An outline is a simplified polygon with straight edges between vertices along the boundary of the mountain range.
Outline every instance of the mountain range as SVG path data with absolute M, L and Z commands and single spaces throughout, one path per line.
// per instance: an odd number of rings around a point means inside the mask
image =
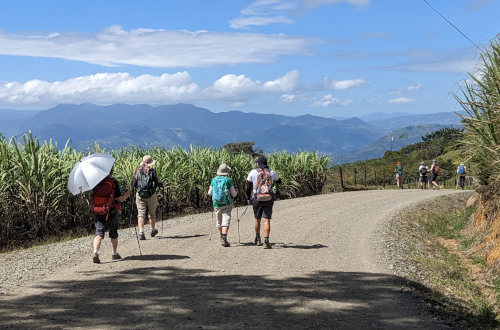
M 236 111 L 214 113 L 207 109 L 187 104 L 165 105 L 160 106 L 116 104 L 107 106 L 102 106 L 87 103 L 78 105 L 61 105 L 42 111 L 0 109 L 0 132 L 6 137 L 18 137 L 29 130 L 40 139 L 57 141 L 59 145 L 64 145 L 69 138 L 69 145 L 75 149 L 84 150 L 91 148 L 96 141 L 102 148 L 115 149 L 132 145 L 143 146 L 187 147 L 191 144 L 217 148 L 232 142 L 252 141 L 265 152 L 309 150 L 331 155 L 338 162 L 343 162 L 378 157 L 388 149 L 387 139 L 407 133 L 404 140 L 399 139 L 393 148 L 420 141 L 422 135 L 442 128 L 459 124 L 459 117 L 453 112 L 417 115 L 398 113 L 392 117 L 385 114 L 375 114 L 363 120 L 357 117 L 341 119 L 328 118 L 309 115 L 304 115 L 296 117 L 272 114 L 247 113 Z

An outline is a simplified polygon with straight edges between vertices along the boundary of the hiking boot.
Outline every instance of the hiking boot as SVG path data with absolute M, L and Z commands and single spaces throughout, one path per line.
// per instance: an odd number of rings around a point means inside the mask
M 113 254 L 112 256 L 112 260 L 118 260 L 123 258 L 117 253 L 118 254 Z
M 93 255 L 93 263 L 95 263 L 99 264 L 100 262 L 99 255 L 95 253 Z
M 256 247 L 257 246 L 261 246 L 263 245 L 260 238 L 256 237 L 255 240 Z
M 139 235 L 139 239 L 142 240 L 146 240 L 145 234 L 144 233 L 140 233 Z
M 226 240 L 222 240 L 221 239 L 220 244 L 225 247 L 230 247 L 230 243 Z
M 271 249 L 272 247 L 270 243 L 268 242 L 264 242 L 264 249 Z
M 151 233 L 151 237 L 155 237 L 158 233 L 158 231 L 155 227 L 155 229 L 153 229 Z

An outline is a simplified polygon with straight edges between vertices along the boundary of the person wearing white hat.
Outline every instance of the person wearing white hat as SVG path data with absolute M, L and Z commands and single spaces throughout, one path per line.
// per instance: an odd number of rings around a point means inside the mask
M 464 164 L 462 163 L 461 162 L 457 168 L 457 173 L 459 176 L 459 185 L 462 190 L 464 190 L 466 174 L 466 168 Z
M 227 240 L 227 235 L 230 224 L 233 198 L 237 196 L 237 191 L 232 180 L 229 176 L 231 169 L 228 165 L 223 163 L 219 167 L 216 173 L 217 176 L 212 179 L 208 192 L 208 195 L 212 196 L 212 201 L 216 218 L 216 225 L 220 233 L 220 244 L 225 247 L 231 246 Z

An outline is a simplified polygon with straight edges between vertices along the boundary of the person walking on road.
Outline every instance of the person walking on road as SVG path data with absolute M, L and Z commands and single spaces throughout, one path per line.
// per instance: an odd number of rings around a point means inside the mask
M 166 183 L 158 181 L 156 170 L 152 166 L 156 163 L 150 155 L 145 155 L 142 160 L 138 169 L 137 169 L 132 182 L 132 186 L 136 189 L 136 204 L 138 211 L 138 217 L 139 237 L 141 240 L 145 240 L 144 228 L 145 220 L 148 214 L 151 228 L 151 237 L 155 237 L 158 231 L 155 227 L 157 216 L 156 218 L 156 213 L 158 202 L 156 191 L 156 187 L 165 187 Z
M 466 174 L 466 168 L 464 164 L 463 163 L 459 163 L 461 164 L 457 167 L 457 173 L 459 176 L 459 185 L 462 190 L 464 190 Z
M 230 224 L 233 198 L 237 196 L 237 191 L 235 188 L 233 181 L 229 176 L 231 169 L 227 164 L 221 164 L 216 173 L 217 176 L 212 179 L 208 192 L 208 195 L 212 196 L 212 200 L 215 214 L 216 214 L 216 226 L 220 233 L 220 244 L 225 247 L 231 246 L 227 240 L 227 235 Z
M 275 171 L 268 168 L 266 157 L 260 156 L 256 162 L 256 168 L 250 171 L 247 178 L 247 182 L 246 193 L 248 197 L 248 203 L 252 203 L 255 218 L 254 227 L 256 233 L 255 242 L 256 246 L 262 246 L 262 243 L 260 234 L 261 220 L 264 219 L 264 248 L 271 249 L 271 245 L 269 241 L 270 230 L 271 228 L 270 222 L 272 217 L 272 210 L 274 203 L 275 192 L 274 191 L 274 184 L 282 182 L 279 176 Z
M 422 161 L 420 164 L 419 169 L 419 179 L 420 189 L 426 189 L 427 181 L 427 177 L 428 167 L 424 164 L 426 163 Z
M 398 189 L 403 189 L 403 168 L 401 164 L 401 162 L 398 162 L 395 167 L 394 171 L 396 174 L 396 178 Z
M 437 177 L 439 173 L 439 167 L 436 162 L 436 160 L 432 160 L 432 164 L 430 170 L 432 176 L 431 177 L 431 182 L 433 186 L 433 189 L 439 190 L 439 186 L 437 182 Z
M 96 230 L 95 237 L 93 243 L 93 263 L 100 263 L 99 250 L 101 243 L 106 231 L 109 231 L 109 236 L 111 240 L 112 252 L 112 260 L 117 260 L 122 258 L 117 252 L 118 240 L 118 227 L 120 212 L 120 203 L 124 201 L 130 196 L 130 192 L 128 190 L 122 193 L 122 189 L 118 181 L 112 176 L 113 172 L 113 167 L 108 176 L 101 181 L 92 191 L 92 214 Z

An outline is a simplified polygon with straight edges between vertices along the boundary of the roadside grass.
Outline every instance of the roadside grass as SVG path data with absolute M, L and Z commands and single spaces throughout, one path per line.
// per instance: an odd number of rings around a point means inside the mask
M 493 282 L 482 284 L 485 278 L 477 279 L 477 273 L 472 272 L 471 265 L 479 265 L 481 269 L 485 269 L 485 258 L 481 256 L 465 257 L 460 252 L 472 246 L 479 237 L 463 234 L 472 216 L 475 212 L 474 208 L 465 209 L 465 202 L 470 194 L 465 193 L 458 195 L 441 197 L 406 211 L 399 215 L 395 224 L 397 229 L 389 231 L 389 235 L 396 235 L 403 246 L 405 261 L 398 264 L 406 264 L 406 269 L 396 267 L 395 272 L 408 279 L 412 283 L 417 283 L 416 288 L 420 295 L 441 315 L 444 320 L 455 328 L 495 328 L 500 327 L 500 277 L 493 277 Z M 485 294 L 486 290 L 494 291 L 496 296 L 492 299 Z

